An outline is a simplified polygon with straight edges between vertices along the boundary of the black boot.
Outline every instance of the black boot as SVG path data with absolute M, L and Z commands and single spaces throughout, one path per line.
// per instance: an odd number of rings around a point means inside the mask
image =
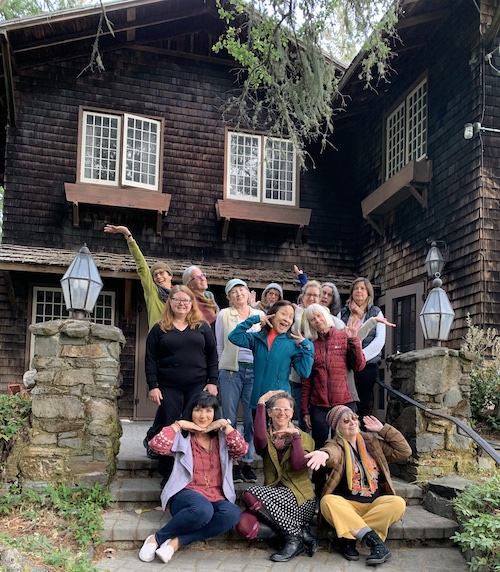
M 372 530 L 364 535 L 362 542 L 370 549 L 371 553 L 366 559 L 366 565 L 376 565 L 384 563 L 391 558 L 392 554 L 386 545 L 376 533 Z
M 318 549 L 318 542 L 316 538 L 311 534 L 310 528 L 308 524 L 305 524 L 302 529 L 302 536 L 303 542 L 306 548 L 308 554 L 311 558 Z
M 301 554 L 305 551 L 305 547 L 301 535 L 291 535 L 287 534 L 283 536 L 285 540 L 285 545 L 282 550 L 271 555 L 270 558 L 272 561 L 279 562 L 286 562 L 297 556 Z
M 358 561 L 360 556 L 356 548 L 356 540 L 351 540 L 344 538 L 340 538 L 340 546 L 342 555 L 346 560 L 351 561 Z

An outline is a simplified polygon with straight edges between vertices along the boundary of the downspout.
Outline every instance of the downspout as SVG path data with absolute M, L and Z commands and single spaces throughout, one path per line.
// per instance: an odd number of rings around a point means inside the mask
M 8 117 L 7 122 L 9 127 L 16 127 L 16 115 L 14 95 L 11 49 L 6 30 L 2 30 L 0 36 L 1 49 L 2 57 L 5 88 L 7 108 L 7 115 Z

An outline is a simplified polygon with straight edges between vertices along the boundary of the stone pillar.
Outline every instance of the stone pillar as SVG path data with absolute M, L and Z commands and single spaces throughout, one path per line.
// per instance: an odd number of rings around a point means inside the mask
M 85 320 L 68 319 L 47 322 L 29 326 L 35 337 L 34 360 L 33 366 L 36 370 L 36 385 L 32 392 L 32 426 L 29 432 L 28 444 L 23 445 L 14 455 L 15 469 L 10 465 L 9 472 L 16 470 L 23 481 L 80 484 L 108 483 L 115 472 L 121 429 L 117 404 L 121 381 L 119 360 L 122 346 L 125 342 L 122 331 L 115 327 L 98 325 Z
M 470 438 L 457 434 L 456 426 L 453 422 L 433 416 L 390 394 L 387 412 L 387 422 L 395 426 L 405 435 L 413 450 L 413 455 L 406 465 L 399 466 L 401 476 L 410 481 L 426 481 L 435 477 L 467 472 L 471 468 L 477 469 L 474 443 Z M 466 421 L 470 420 L 470 377 L 472 358 L 461 352 L 443 347 L 437 347 L 390 356 L 393 387 L 429 408 Z

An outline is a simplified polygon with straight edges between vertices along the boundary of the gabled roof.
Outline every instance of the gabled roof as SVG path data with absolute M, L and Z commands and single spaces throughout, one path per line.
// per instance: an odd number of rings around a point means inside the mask
M 219 18 L 214 0 L 130 0 L 104 4 L 107 19 L 113 24 L 114 38 L 105 24 L 99 42 L 101 52 L 122 47 L 131 43 L 147 46 L 167 47 L 168 39 L 201 32 L 217 37 L 223 29 L 223 23 Z M 100 6 L 66 10 L 4 22 L 0 27 L 0 33 L 8 46 L 15 67 L 33 66 L 46 61 L 64 59 L 73 56 L 81 56 L 83 52 L 90 55 L 102 12 Z

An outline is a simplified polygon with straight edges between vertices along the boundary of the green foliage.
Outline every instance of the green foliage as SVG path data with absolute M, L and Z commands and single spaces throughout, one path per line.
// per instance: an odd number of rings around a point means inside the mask
M 8 493 L 0 497 L 0 515 L 16 514 L 34 522 L 48 521 L 58 523 L 51 538 L 41 534 L 24 535 L 19 539 L 14 539 L 5 534 L 0 534 L 0 539 L 4 540 L 27 556 L 32 555 L 43 560 L 46 565 L 50 565 L 66 572 L 94 572 L 96 568 L 87 554 L 87 549 L 100 543 L 100 532 L 103 528 L 102 510 L 110 501 L 109 495 L 100 485 L 69 487 L 65 485 L 49 486 L 41 492 L 32 489 L 20 490 L 13 486 Z M 78 550 L 75 554 L 66 544 L 69 537 L 78 543 Z
M 34 15 L 41 13 L 83 6 L 90 3 L 90 0 L 7 0 L 0 3 L 0 20 L 7 20 Z
M 270 135 L 287 136 L 294 144 L 303 164 L 305 157 L 305 145 L 311 141 L 320 141 L 323 147 L 328 144 L 328 137 L 333 131 L 333 117 L 343 102 L 338 90 L 339 70 L 324 52 L 325 39 L 340 21 L 344 24 L 347 37 L 352 30 L 358 40 L 362 32 L 371 34 L 363 46 L 364 54 L 361 76 L 368 86 L 386 78 L 390 72 L 391 46 L 398 14 L 398 4 L 388 0 L 262 0 L 251 2 L 244 0 L 217 0 L 219 15 L 226 25 L 226 30 L 214 47 L 214 52 L 226 51 L 241 67 L 237 72 L 242 89 L 229 97 L 223 107 L 223 118 L 239 127 L 266 130 Z M 387 13 L 383 21 L 377 21 L 386 9 Z
M 477 359 L 472 369 L 471 376 L 471 397 L 470 401 L 472 417 L 479 421 L 487 417 L 487 421 L 496 429 L 500 421 L 497 416 L 489 413 L 496 413 L 500 408 L 500 336 L 496 328 L 489 328 L 485 330 L 472 324 L 469 313 L 466 319 L 468 330 L 463 342 L 461 349 L 472 353 Z
M 500 572 L 500 474 L 496 474 L 490 480 L 469 486 L 457 498 L 454 504 L 457 518 L 462 527 L 462 532 L 456 532 L 451 539 L 458 543 L 463 551 L 469 550 L 473 551 L 473 555 L 469 563 L 471 572 Z
M 31 400 L 28 394 L 24 393 L 18 393 L 13 395 L 0 394 L 0 461 L 5 460 L 12 446 L 13 438 L 27 425 L 31 411 Z

